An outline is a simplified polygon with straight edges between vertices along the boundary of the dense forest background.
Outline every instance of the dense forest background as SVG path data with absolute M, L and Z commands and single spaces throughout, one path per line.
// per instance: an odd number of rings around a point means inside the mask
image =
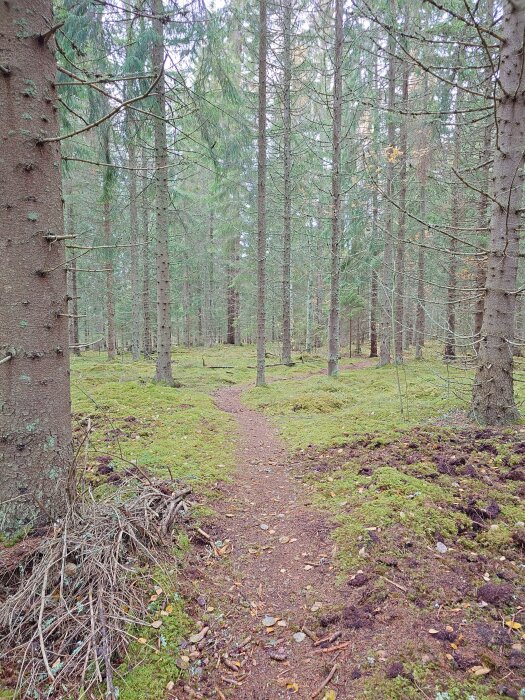
M 342 9 L 340 39 L 330 3 L 288 2 L 268 3 L 266 244 L 266 336 L 283 342 L 283 360 L 289 361 L 290 347 L 308 352 L 327 344 L 330 314 L 338 311 L 341 337 L 336 351 L 379 353 L 381 362 L 400 361 L 410 345 L 420 357 L 426 340 L 438 341 L 447 360 L 478 355 L 482 321 L 489 234 L 493 156 L 497 134 L 494 118 L 500 3 L 464 3 L 360 2 Z M 159 258 L 155 191 L 160 177 L 167 188 L 166 227 L 173 343 L 188 345 L 254 342 L 257 334 L 257 212 L 258 8 L 251 2 L 231 2 L 217 8 L 191 3 L 186 6 L 138 7 L 122 3 L 62 3 L 56 10 L 63 24 L 57 31 L 64 189 L 71 295 L 71 343 L 77 352 L 83 347 L 105 348 L 112 357 L 118 347 L 149 355 L 157 342 L 156 268 Z M 507 340 L 518 353 L 524 319 L 518 294 L 514 337 Z M 159 109 L 155 79 L 160 59 L 164 68 L 164 104 Z M 161 54 L 155 54 L 158 24 L 163 32 Z M 160 154 L 158 130 L 166 134 L 165 150 Z M 339 199 L 334 239 L 334 196 Z M 334 166 L 339 180 L 334 194 Z

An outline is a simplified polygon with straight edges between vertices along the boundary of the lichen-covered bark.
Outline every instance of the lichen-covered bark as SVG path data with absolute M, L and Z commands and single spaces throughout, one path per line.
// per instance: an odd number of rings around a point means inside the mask
M 493 182 L 492 195 L 496 201 L 492 209 L 489 251 L 487 261 L 486 290 L 477 369 L 473 388 L 472 411 L 475 418 L 486 424 L 507 424 L 520 418 L 513 392 L 513 348 L 520 227 L 522 216 L 524 150 L 525 138 L 525 69 L 524 65 L 525 7 L 523 3 L 504 0 L 500 33 L 504 36 L 500 50 L 499 87 L 496 97 L 496 116 L 497 136 L 494 149 Z
M 30 524 L 49 521 L 62 513 L 65 503 L 67 474 L 72 460 L 70 410 L 67 300 L 64 241 L 52 238 L 63 235 L 63 216 L 60 185 L 60 152 L 56 142 L 39 143 L 40 139 L 56 136 L 58 128 L 55 104 L 55 62 L 52 42 L 40 39 L 53 24 L 51 2 L 44 0 L 0 3 L 0 61 L 5 69 L 0 76 L 0 108 L 3 131 L 1 158 L 0 197 L 2 224 L 0 235 L 0 288 L 2 296 L 0 307 L 0 359 L 12 354 L 12 358 L 0 365 L 0 533 L 11 534 Z

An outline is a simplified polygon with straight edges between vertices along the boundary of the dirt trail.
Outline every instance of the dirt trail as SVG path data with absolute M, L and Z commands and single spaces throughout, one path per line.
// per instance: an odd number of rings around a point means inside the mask
M 241 404 L 242 387 L 220 389 L 215 396 L 218 407 L 234 416 L 238 424 L 237 476 L 226 492 L 225 499 L 216 504 L 217 513 L 212 526 L 212 536 L 231 541 L 232 550 L 229 556 L 209 567 L 205 585 L 207 596 L 216 601 L 224 615 L 224 627 L 221 632 L 215 631 L 219 655 L 228 653 L 230 660 L 242 662 L 240 673 L 233 672 L 222 663 L 204 678 L 200 687 L 205 697 L 242 698 L 248 700 L 276 700 L 280 698 L 311 698 L 333 667 L 334 655 L 314 650 L 311 639 L 296 641 L 292 635 L 312 625 L 322 609 L 337 602 L 338 594 L 335 585 L 335 572 L 331 563 L 334 552 L 330 536 L 330 527 L 310 504 L 308 490 L 294 476 L 288 462 L 288 456 L 276 430 L 265 417 Z M 270 621 L 264 616 L 270 616 L 283 622 L 265 627 Z M 249 636 L 250 640 L 239 655 L 238 646 Z

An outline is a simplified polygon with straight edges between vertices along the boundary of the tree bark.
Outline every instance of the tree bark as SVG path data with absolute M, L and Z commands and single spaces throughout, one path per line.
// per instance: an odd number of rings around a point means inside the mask
M 455 338 L 456 334 L 457 277 L 457 271 L 458 263 L 457 259 L 458 247 L 458 242 L 456 238 L 463 216 L 464 198 L 458 183 L 452 186 L 451 199 L 451 228 L 454 237 L 450 238 L 448 244 L 450 252 L 448 263 L 445 342 L 444 355 L 444 360 L 453 360 L 456 356 Z M 461 147 L 462 130 L 459 124 L 460 117 L 459 112 L 462 103 L 459 97 L 459 92 L 455 107 L 455 118 L 453 144 L 453 170 L 457 173 L 460 167 Z M 463 57 L 463 52 L 461 47 L 458 51 L 457 63 L 460 67 Z
M 257 344 L 257 360 L 256 385 L 261 386 L 265 384 L 265 349 L 266 341 L 265 333 L 266 261 L 266 193 L 267 145 L 266 122 L 267 98 L 267 7 L 266 0 L 259 0 L 259 45 L 258 68 L 258 168 L 257 197 Z
M 55 137 L 58 132 L 55 83 L 56 66 L 53 40 L 38 41 L 53 26 L 52 5 L 48 0 L 33 0 L 29 14 L 26 2 L 0 3 L 0 24 L 2 35 L 2 65 L 7 69 L 0 76 L 0 101 L 4 125 L 0 195 L 2 214 L 0 285 L 4 295 L 0 310 L 0 360 L 11 357 L 0 365 L 0 533 L 8 537 L 28 526 L 50 522 L 63 514 L 66 500 L 68 476 L 72 463 L 72 444 L 70 402 L 66 265 L 64 241 L 49 238 L 64 235 L 60 174 L 60 150 L 57 142 L 37 143 L 40 136 Z M 19 21 L 27 22 L 27 28 L 21 33 Z
M 409 64 L 403 60 L 402 79 L 402 109 L 405 114 L 401 117 L 400 140 L 401 161 L 399 175 L 400 184 L 399 195 L 399 208 L 398 231 L 395 258 L 394 313 L 394 346 L 395 362 L 403 362 L 403 343 L 405 320 L 405 303 L 404 296 L 405 274 L 405 248 L 406 226 L 407 186 L 408 138 L 408 126 L 406 113 L 408 109 L 409 93 Z M 408 32 L 408 5 L 407 5 L 404 30 Z
M 106 269 L 106 345 L 108 360 L 115 360 L 117 352 L 115 314 L 114 289 L 114 274 L 113 251 L 109 247 L 105 249 Z M 104 245 L 111 246 L 112 242 L 111 223 L 111 206 L 109 192 L 105 192 L 103 203 L 103 235 Z
M 150 212 L 149 207 L 148 194 L 147 155 L 145 149 L 143 149 L 141 158 L 142 164 L 141 189 L 141 197 L 140 201 L 142 218 L 142 326 L 142 350 L 144 358 L 151 357 L 153 349 L 152 343 L 151 322 L 150 277 L 150 249 L 149 218 Z
M 340 257 L 341 235 L 341 138 L 342 116 L 342 73 L 343 51 L 343 0 L 335 0 L 335 29 L 334 62 L 333 112 L 332 135 L 332 208 L 331 258 L 330 279 L 331 283 L 330 294 L 330 306 L 328 336 L 328 376 L 337 375 L 339 370 L 340 335 Z
M 378 278 L 376 270 L 372 270 L 371 274 L 370 289 L 370 322 L 369 326 L 370 338 L 370 352 L 369 357 L 374 358 L 378 356 L 377 333 L 377 317 L 378 295 Z
M 500 31 L 503 37 L 500 48 L 499 87 L 495 97 L 496 121 L 498 137 L 494 145 L 493 184 L 492 196 L 497 200 L 492 209 L 490 229 L 490 245 L 487 263 L 486 292 L 477 369 L 473 386 L 472 415 L 483 424 L 498 425 L 506 424 L 519 420 L 519 412 L 515 402 L 513 382 L 513 347 L 517 281 L 523 181 L 525 130 L 525 73 L 524 66 L 525 8 L 522 2 L 503 0 L 503 13 Z
M 393 196 L 394 162 L 393 157 L 387 157 L 385 190 L 386 194 L 386 211 L 384 231 L 384 248 L 381 275 L 380 298 L 381 313 L 379 366 L 385 366 L 391 362 L 391 342 L 393 307 L 392 291 L 393 280 L 392 276 L 393 268 L 393 214 L 391 201 Z M 388 69 L 387 122 L 388 151 L 394 147 L 395 137 L 395 124 L 393 115 L 395 107 L 395 86 L 396 82 L 395 69 L 395 56 L 396 48 L 394 36 L 389 32 L 388 39 L 389 60 Z M 392 18 L 396 15 L 391 11 Z M 393 0 L 391 0 L 391 9 L 393 6 Z
M 156 276 L 157 298 L 157 345 L 156 380 L 173 386 L 171 351 L 171 290 L 168 233 L 168 211 L 169 201 L 168 178 L 168 159 L 166 125 L 166 110 L 165 77 L 164 12 L 162 0 L 152 0 L 152 8 L 154 15 L 152 22 L 155 33 L 152 56 L 155 73 L 160 76 L 156 89 L 156 115 L 161 118 L 154 119 L 156 206 Z
M 292 189 L 291 137 L 292 131 L 291 102 L 292 60 L 291 42 L 292 20 L 292 0 L 284 0 L 283 25 L 283 171 L 284 179 L 283 183 L 284 195 L 283 228 L 282 307 L 282 363 L 287 364 L 291 363 L 291 223 Z
M 131 349 L 133 361 L 138 361 L 140 357 L 141 323 L 141 297 L 139 287 L 139 252 L 137 182 L 137 166 L 136 147 L 134 142 L 133 121 L 128 117 L 128 125 L 132 128 L 128 130 L 128 147 L 129 179 L 128 183 L 129 191 L 130 242 L 131 246 L 130 253 L 131 316 Z
M 79 340 L 78 294 L 77 271 L 76 258 L 74 253 L 67 265 L 69 288 L 69 299 L 68 310 L 70 315 L 69 322 L 69 343 L 73 354 L 77 356 L 81 355 Z M 75 222 L 74 211 L 72 203 L 68 202 L 65 206 L 66 216 L 66 233 L 71 236 L 75 236 Z

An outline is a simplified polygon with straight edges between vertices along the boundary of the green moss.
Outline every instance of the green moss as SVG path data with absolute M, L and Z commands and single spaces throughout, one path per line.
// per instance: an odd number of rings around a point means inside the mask
M 469 519 L 460 512 L 449 509 L 453 499 L 447 490 L 441 486 L 402 472 L 392 467 L 387 466 L 376 469 L 371 477 L 359 475 L 362 463 L 347 463 L 336 477 L 320 483 L 317 501 L 321 506 L 334 512 L 339 527 L 334 535 L 340 544 L 341 563 L 345 569 L 353 566 L 359 562 L 359 551 L 368 541 L 369 528 L 380 530 L 397 526 L 407 530 L 413 536 L 431 539 L 437 529 L 445 536 L 455 536 L 460 525 L 467 523 Z
M 131 644 L 128 650 L 128 659 L 119 670 L 122 675 L 118 683 L 120 700 L 163 700 L 166 686 L 171 681 L 176 681 L 182 673 L 176 664 L 179 657 L 179 645 L 182 638 L 191 628 L 191 620 L 184 610 L 184 602 L 173 588 L 173 583 L 162 576 L 158 583 L 164 591 L 156 601 L 151 602 L 148 609 L 152 620 L 162 620 L 162 626 L 158 629 L 148 626 L 134 628 L 133 633 L 137 640 Z M 170 615 L 160 616 L 160 609 L 168 610 Z
M 252 389 L 245 394 L 245 402 L 250 406 L 263 410 L 273 417 L 291 448 L 295 450 L 312 444 L 322 447 L 342 444 L 353 438 L 371 433 L 380 437 L 390 436 L 400 430 L 406 429 L 451 410 L 468 405 L 468 386 L 463 401 L 450 391 L 446 380 L 440 376 L 443 370 L 442 364 L 436 360 L 425 360 L 416 362 L 408 362 L 402 367 L 367 368 L 356 370 L 350 369 L 341 371 L 339 377 L 315 376 L 306 379 L 271 384 L 264 394 Z M 470 382 L 470 374 L 459 368 L 451 367 L 450 372 L 450 381 Z M 399 392 L 398 377 L 401 385 L 401 396 Z
M 390 700 L 419 700 L 423 697 L 430 697 L 434 700 L 494 700 L 501 695 L 494 690 L 484 685 L 483 681 L 466 681 L 462 683 L 451 682 L 450 684 L 437 683 L 433 682 L 430 672 L 421 670 L 416 667 L 411 669 L 415 679 L 415 683 L 408 679 L 400 677 L 390 680 L 383 679 L 373 676 L 366 680 L 362 692 L 359 696 L 360 700 L 376 700 L 381 697 Z

